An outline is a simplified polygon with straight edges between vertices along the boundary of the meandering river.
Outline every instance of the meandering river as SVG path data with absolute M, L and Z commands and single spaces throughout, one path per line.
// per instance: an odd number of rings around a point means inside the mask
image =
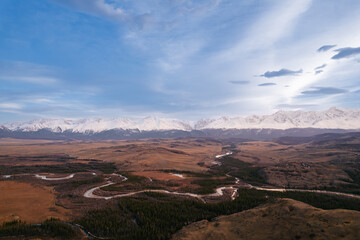
M 102 199 L 108 200 L 115 198 L 127 197 L 146 192 L 152 192 L 169 194 L 183 196 L 187 196 L 195 198 L 205 202 L 204 198 L 209 197 L 218 197 L 223 196 L 226 191 L 231 192 L 230 197 L 233 201 L 236 198 L 237 192 L 239 188 L 247 188 L 265 191 L 286 192 L 286 191 L 299 192 L 308 192 L 340 196 L 353 198 L 360 199 L 360 195 L 338 192 L 319 190 L 297 189 L 275 188 L 270 188 L 255 186 L 248 184 L 241 186 L 239 185 L 240 181 L 237 177 L 234 185 L 228 186 L 224 186 L 216 188 L 214 193 L 208 194 L 199 194 L 184 192 L 176 192 L 160 189 L 147 189 L 126 193 L 118 194 L 111 196 L 104 196 L 96 195 L 94 192 L 104 187 L 109 186 L 115 184 L 115 182 L 109 181 L 105 182 L 105 184 L 91 188 L 82 195 L 87 198 Z M 54 181 L 65 180 L 70 179 L 74 177 L 76 173 L 73 173 L 63 177 L 50 177 L 46 175 L 34 174 L 35 177 L 43 180 L 50 181 Z M 110 175 L 121 177 L 123 182 L 129 180 L 124 176 L 120 174 L 114 173 Z M 4 175 L 1 177 L 8 179 L 13 176 L 28 175 L 32 174 L 18 174 L 16 175 Z M 227 152 L 227 153 L 215 156 L 218 159 L 232 154 L 232 152 Z M 94 171 L 89 173 L 93 175 L 97 175 Z M 183 175 L 177 174 L 173 174 L 183 178 Z

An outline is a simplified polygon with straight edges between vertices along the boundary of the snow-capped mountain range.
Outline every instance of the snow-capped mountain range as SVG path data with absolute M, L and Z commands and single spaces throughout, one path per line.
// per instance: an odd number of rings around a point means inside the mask
M 101 119 L 103 118 L 74 120 L 68 119 L 37 119 L 32 121 L 11 123 L 0 125 L 0 129 L 14 131 L 30 132 L 44 129 L 58 133 L 64 132 L 85 133 L 97 133 L 109 130 L 117 129 L 143 131 L 153 131 L 176 130 L 186 131 L 212 129 L 277 129 L 282 130 L 296 128 L 342 129 L 351 130 L 360 130 L 360 110 L 342 109 L 333 107 L 325 111 L 279 111 L 270 115 L 254 115 L 247 117 L 222 117 L 215 119 L 206 119 L 195 122 L 195 123 L 173 119 L 152 117 L 141 118 L 139 119 L 121 118 Z
M 126 130 L 135 129 L 143 131 L 179 130 L 192 131 L 191 124 L 177 120 L 153 117 L 148 117 L 140 119 L 118 118 L 104 119 L 100 118 L 78 119 L 80 120 L 63 119 L 37 119 L 26 122 L 17 122 L 8 124 L 4 124 L 4 127 L 13 131 L 37 131 L 43 129 L 47 129 L 53 132 L 59 132 L 70 131 L 80 133 L 96 132 L 95 133 L 113 129 L 121 129 Z

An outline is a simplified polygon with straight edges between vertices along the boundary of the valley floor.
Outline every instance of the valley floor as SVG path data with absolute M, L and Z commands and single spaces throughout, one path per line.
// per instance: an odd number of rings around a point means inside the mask
M 31 236 L 50 236 L 63 235 L 87 238 L 90 232 L 96 236 L 107 238 L 132 239 L 149 236 L 149 239 L 167 239 L 185 225 L 204 219 L 208 220 L 190 225 L 174 235 L 175 239 L 198 239 L 196 233 L 193 237 L 192 229 L 200 226 L 206 236 L 215 239 L 221 235 L 225 239 L 251 239 L 251 229 L 255 229 L 261 222 L 270 229 L 287 221 L 289 226 L 293 226 L 293 218 L 302 221 L 300 215 L 319 211 L 288 200 L 275 200 L 286 198 L 296 199 L 324 209 L 347 209 L 360 210 L 360 157 L 358 148 L 354 147 L 360 144 L 360 136 L 348 135 L 323 141 L 323 137 L 310 139 L 292 140 L 281 139 L 270 142 L 235 140 L 220 140 L 197 138 L 127 141 L 101 141 L 97 142 L 79 141 L 34 141 L 4 140 L 0 141 L 0 186 L 3 192 L 9 193 L 1 197 L 0 216 L 3 222 L 13 221 L 0 227 L 0 237 L 22 232 Z M 323 227 L 324 232 L 317 232 L 308 226 L 304 232 L 294 232 L 293 239 L 322 239 L 328 236 L 339 236 L 332 232 L 333 213 L 340 213 L 344 210 L 324 212 L 309 222 L 311 226 Z M 360 230 L 345 213 L 344 220 L 338 222 L 341 234 L 348 239 L 352 239 L 353 233 Z M 241 220 L 250 232 L 236 226 L 230 221 L 219 215 L 238 214 L 251 214 Z M 296 209 L 284 213 L 271 210 L 282 205 L 281 209 Z M 283 238 L 291 227 L 286 227 L 277 237 Z M 49 217 L 60 218 L 49 222 L 42 222 Z M 29 223 L 44 223 L 35 225 L 22 224 L 19 220 Z M 64 229 L 57 234 L 51 233 L 54 229 Z M 262 236 L 254 232 L 253 236 L 260 240 Z M 248 210 L 265 203 L 265 205 L 256 209 Z M 181 208 L 182 214 L 174 215 L 177 211 Z M 329 222 L 328 228 L 320 222 Z M 36 205 L 42 201 L 47 201 L 46 204 Z M 263 235 L 267 234 L 264 228 Z M 223 226 L 223 230 L 217 226 Z

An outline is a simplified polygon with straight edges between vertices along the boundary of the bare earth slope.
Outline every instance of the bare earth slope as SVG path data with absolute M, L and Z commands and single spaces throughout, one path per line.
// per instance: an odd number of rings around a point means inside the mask
M 177 240 L 193 240 L 230 239 L 245 239 L 249 240 L 274 239 L 328 239 L 359 239 L 360 233 L 360 212 L 356 211 L 338 209 L 336 210 L 324 210 L 316 208 L 301 202 L 290 199 L 280 199 L 273 203 L 268 203 L 257 208 L 234 214 L 227 216 L 221 216 L 210 222 L 206 220 L 196 222 L 185 227 L 175 234 L 172 239 Z

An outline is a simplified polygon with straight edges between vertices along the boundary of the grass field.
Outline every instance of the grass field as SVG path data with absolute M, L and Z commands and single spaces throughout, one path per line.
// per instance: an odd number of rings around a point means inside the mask
M 70 212 L 63 208 L 55 205 L 55 193 L 51 187 L 39 187 L 26 183 L 11 181 L 0 181 L 0 221 L 1 223 L 6 221 L 19 220 L 31 223 L 36 223 L 41 222 L 51 217 L 63 219 L 68 219 Z

